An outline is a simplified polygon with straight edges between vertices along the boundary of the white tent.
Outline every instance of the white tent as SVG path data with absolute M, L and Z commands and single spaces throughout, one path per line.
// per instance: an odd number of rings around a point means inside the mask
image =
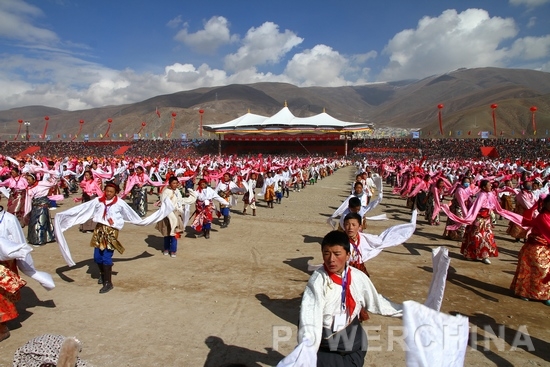
M 290 110 L 286 106 L 274 115 L 270 117 L 249 113 L 225 123 L 214 125 L 204 125 L 204 129 L 209 132 L 220 134 L 226 134 L 230 133 L 237 134 L 270 133 L 285 132 L 289 133 L 312 132 L 326 133 L 330 132 L 335 133 L 340 133 L 371 130 L 373 127 L 373 123 L 363 123 L 347 122 L 339 120 L 329 115 L 325 112 L 312 116 L 303 118 L 294 116 Z

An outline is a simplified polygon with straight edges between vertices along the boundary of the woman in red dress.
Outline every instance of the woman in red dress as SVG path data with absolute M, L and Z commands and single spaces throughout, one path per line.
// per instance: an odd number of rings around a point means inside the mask
M 514 292 L 514 294 L 524 300 L 537 300 L 542 301 L 545 305 L 550 306 L 550 195 L 547 195 L 543 200 L 539 201 L 540 205 L 535 205 L 524 213 L 524 219 L 522 223 L 525 226 L 531 227 L 532 229 L 518 255 L 518 262 L 514 278 L 510 287 Z M 534 218 L 531 217 L 537 207 L 539 208 L 539 214 Z
M 10 334 L 7 326 L 5 323 L 18 317 L 18 313 L 15 304 L 20 298 L 19 290 L 27 283 L 19 277 L 15 259 L 6 261 L 0 261 L 0 341 L 8 338 Z
M 519 215 L 505 210 L 501 208 L 498 198 L 492 191 L 492 186 L 490 181 L 486 180 L 482 180 L 479 186 L 481 189 L 467 214 L 463 217 L 459 217 L 452 212 L 447 204 L 443 204 L 442 208 L 446 215 L 457 224 L 453 226 L 448 226 L 451 231 L 459 228 L 463 224 L 467 225 L 461 247 L 461 252 L 467 260 L 480 260 L 485 264 L 491 264 L 489 257 L 498 257 L 498 250 L 493 231 L 492 216 L 493 212 L 502 216 L 516 223 L 521 223 L 523 218 Z

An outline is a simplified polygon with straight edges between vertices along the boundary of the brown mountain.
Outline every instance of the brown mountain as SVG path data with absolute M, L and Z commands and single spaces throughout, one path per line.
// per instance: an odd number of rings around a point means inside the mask
M 481 68 L 476 69 L 463 69 L 419 80 L 340 87 L 314 87 L 302 88 L 283 83 L 263 83 L 205 88 L 154 97 L 137 103 L 118 106 L 110 106 L 78 111 L 66 111 L 43 106 L 30 106 L 0 111 L 0 136 L 7 140 L 18 131 L 20 119 L 30 122 L 29 133 L 34 136 L 42 134 L 46 122 L 44 117 L 49 115 L 48 132 L 55 139 L 59 136 L 77 133 L 80 126 L 79 121 L 83 119 L 82 134 L 98 137 L 108 129 L 108 118 L 112 119 L 110 133 L 116 133 L 118 139 L 133 135 L 146 123 L 140 132 L 153 136 L 166 136 L 172 126 L 172 112 L 176 114 L 171 138 L 179 138 L 181 133 L 186 133 L 190 139 L 199 136 L 200 115 L 198 110 L 204 110 L 203 124 L 216 124 L 226 122 L 248 112 L 269 116 L 279 111 L 286 101 L 290 110 L 297 116 L 304 117 L 319 113 L 326 109 L 327 113 L 341 120 L 360 122 L 371 121 L 376 127 L 415 128 L 422 129 L 424 136 L 434 134 L 439 130 L 437 105 L 442 103 L 443 128 L 446 134 L 451 130 L 454 137 L 459 129 L 465 137 L 467 131 L 472 131 L 472 138 L 481 130 L 493 131 L 492 111 L 490 105 L 496 103 L 497 134 L 519 137 L 524 129 L 527 137 L 533 137 L 530 107 L 537 106 L 536 119 L 538 136 L 545 136 L 546 129 L 550 130 L 550 73 L 519 69 Z M 161 115 L 160 119 L 155 112 L 157 106 Z M 205 132 L 204 137 L 215 137 Z M 22 124 L 21 134 L 26 129 Z

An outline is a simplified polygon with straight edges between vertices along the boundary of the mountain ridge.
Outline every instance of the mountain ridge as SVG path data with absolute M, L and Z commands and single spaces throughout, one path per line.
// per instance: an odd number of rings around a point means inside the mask
M 479 68 L 474 69 L 461 69 L 417 80 L 336 87 L 300 87 L 285 83 L 275 83 L 235 84 L 191 90 L 156 96 L 139 102 L 115 106 L 109 106 L 77 111 L 67 111 L 45 106 L 27 106 L 0 111 L 0 138 L 6 140 L 20 129 L 18 120 L 30 121 L 29 133 L 33 136 L 42 134 L 46 122 L 44 117 L 49 116 L 47 133 L 55 140 L 57 136 L 77 134 L 80 127 L 79 121 L 84 120 L 81 133 L 99 137 L 109 128 L 108 118 L 113 119 L 109 132 L 123 138 L 130 137 L 139 130 L 144 134 L 166 137 L 172 126 L 172 112 L 176 114 L 171 138 L 179 138 L 181 133 L 186 133 L 189 138 L 199 137 L 200 131 L 199 124 L 201 117 L 198 111 L 203 110 L 203 124 L 217 124 L 227 122 L 248 112 L 268 116 L 275 114 L 286 104 L 296 117 L 306 117 L 326 111 L 330 115 L 341 120 L 353 122 L 373 122 L 376 128 L 393 128 L 420 129 L 424 135 L 435 135 L 439 133 L 438 103 L 445 106 L 441 109 L 444 133 L 451 131 L 454 137 L 459 130 L 465 136 L 467 131 L 485 130 L 492 131 L 493 125 L 491 104 L 496 103 L 497 134 L 506 137 L 533 137 L 531 106 L 537 106 L 536 121 L 539 138 L 550 128 L 550 73 L 521 69 Z M 203 137 L 215 138 L 214 134 L 203 134 Z M 161 117 L 155 113 L 158 107 Z

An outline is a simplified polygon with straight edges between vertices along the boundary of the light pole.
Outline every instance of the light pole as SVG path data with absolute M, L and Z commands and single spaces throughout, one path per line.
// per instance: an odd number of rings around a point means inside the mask
M 29 121 L 25 121 L 24 123 L 26 130 L 26 141 L 28 142 L 30 140 L 29 129 L 30 123 Z

